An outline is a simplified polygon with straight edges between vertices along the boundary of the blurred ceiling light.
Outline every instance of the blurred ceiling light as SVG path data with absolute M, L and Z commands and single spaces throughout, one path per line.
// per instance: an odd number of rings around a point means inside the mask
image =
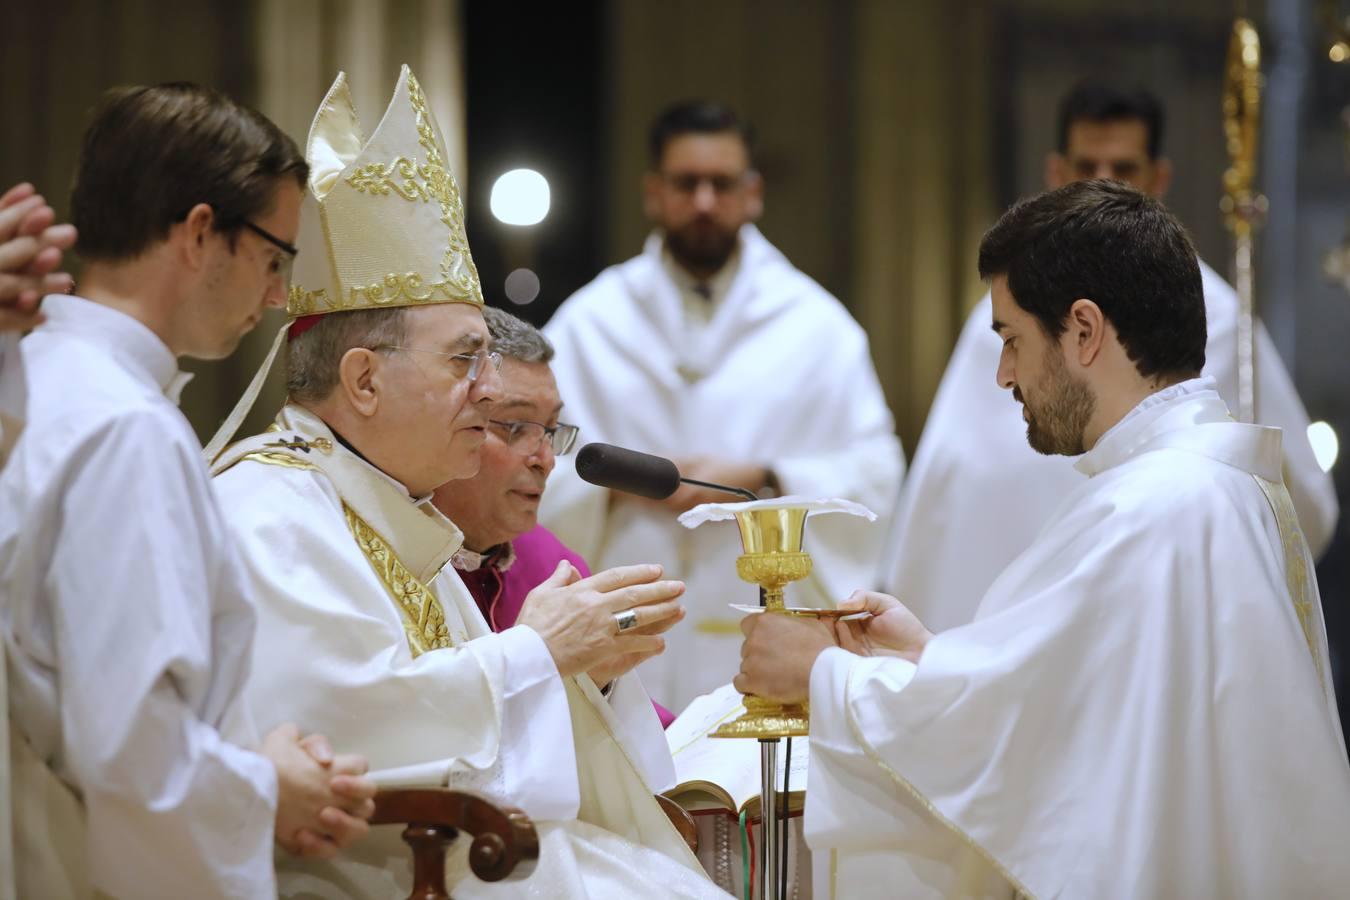
M 1337 460 L 1339 449 L 1339 443 L 1337 435 L 1333 427 L 1325 421 L 1317 421 L 1309 425 L 1307 431 L 1308 438 L 1319 466 L 1325 472 L 1329 472 Z
M 540 173 L 531 169 L 521 168 L 506 172 L 497 179 L 492 188 L 490 198 L 490 207 L 494 216 L 505 224 L 521 226 L 536 225 L 544 219 L 550 208 L 550 189 L 547 181 Z
M 534 301 L 539 295 L 541 286 L 539 278 L 532 270 L 525 268 L 518 268 L 510 273 L 505 279 L 504 290 L 508 300 L 518 305 L 525 305 Z

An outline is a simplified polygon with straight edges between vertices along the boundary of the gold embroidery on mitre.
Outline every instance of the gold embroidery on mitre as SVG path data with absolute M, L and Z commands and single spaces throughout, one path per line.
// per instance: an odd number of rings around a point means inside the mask
M 399 612 L 413 658 L 431 650 L 451 648 L 454 644 L 439 599 L 411 573 L 392 551 L 387 542 L 344 501 L 343 507 L 349 529 L 363 553 L 388 592 Z
M 349 206 L 325 188 L 322 196 L 313 196 L 323 231 L 323 250 L 332 266 L 331 281 L 313 270 L 293 284 L 288 293 L 287 313 L 291 318 L 342 311 L 455 302 L 484 306 L 482 290 L 465 231 L 465 216 L 461 193 L 448 168 L 441 139 L 419 82 L 405 65 L 400 84 L 407 85 L 408 107 L 392 107 L 381 126 L 397 136 L 393 159 L 359 164 L 337 176 L 345 187 L 377 203 L 371 210 Z M 311 145 L 317 132 L 339 135 L 338 144 L 362 141 L 343 75 L 339 76 L 311 128 Z M 388 272 L 367 271 L 354 275 L 337 262 L 339 253 L 365 255 L 359 251 L 368 215 L 374 217 L 369 225 L 389 243 Z M 433 204 L 444 230 L 408 222 L 380 225 L 380 216 L 403 215 L 377 204 L 399 201 L 417 205 Z M 388 146 L 376 134 L 366 145 Z M 340 217 L 340 230 L 329 220 L 329 216 Z M 412 259 L 397 259 L 407 251 L 411 251 Z M 417 136 L 413 146 L 409 123 Z

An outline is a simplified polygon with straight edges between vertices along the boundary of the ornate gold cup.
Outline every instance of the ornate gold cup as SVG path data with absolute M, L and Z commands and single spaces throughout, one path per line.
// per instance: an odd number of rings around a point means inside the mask
M 763 590 L 765 615 L 788 614 L 784 601 L 784 585 L 808 577 L 812 569 L 812 559 L 802 548 L 807 510 L 801 506 L 744 510 L 735 514 L 744 551 L 737 559 L 737 574 L 743 580 L 760 586 Z M 721 726 L 710 736 L 720 738 L 756 738 L 765 739 L 807 735 L 809 722 L 808 706 L 804 703 L 787 706 L 745 694 L 746 712 L 740 717 Z

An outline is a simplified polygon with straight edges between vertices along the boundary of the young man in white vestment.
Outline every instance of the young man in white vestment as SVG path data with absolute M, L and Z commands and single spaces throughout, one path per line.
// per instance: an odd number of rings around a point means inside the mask
M 1341 896 L 1350 884 L 1350 773 L 1328 671 L 1327 648 L 1312 560 L 1281 478 L 1280 430 L 1233 421 L 1204 366 L 1206 328 L 1201 276 L 1189 238 L 1158 201 L 1117 182 L 1087 180 L 1025 201 L 1006 213 L 981 242 L 980 274 L 992 280 L 992 324 L 1003 343 L 996 379 L 1020 403 L 1029 445 L 1040 453 L 1076 457 L 1081 479 L 1030 546 L 995 580 L 972 623 L 932 635 L 896 598 L 861 592 L 840 605 L 872 614 L 838 629 L 779 616 L 749 617 L 739 689 L 786 702 L 810 700 L 811 753 L 805 829 L 828 897 L 938 897 L 1249 898 Z
M 72 225 L 55 223 L 55 212 L 28 182 L 12 186 L 0 198 L 0 376 L 6 380 L 0 381 L 0 467 L 4 462 L 22 427 L 27 395 L 18 366 L 5 377 L 5 358 L 17 354 L 20 334 L 41 324 L 42 318 L 38 308 L 42 296 L 51 293 L 66 293 L 73 283 L 68 274 L 56 271 L 64 251 L 73 245 L 76 233 Z
M 674 458 L 685 476 L 759 492 L 849 498 L 880 512 L 892 506 L 904 465 L 901 448 L 872 363 L 866 335 L 841 304 L 785 258 L 754 226 L 763 209 L 763 182 L 753 166 L 750 128 L 719 104 L 696 102 L 676 105 L 657 118 L 650 133 L 650 168 L 644 184 L 645 211 L 655 227 L 639 256 L 606 270 L 562 305 L 544 330 L 558 351 L 552 368 L 585 440 L 607 442 Z M 569 460 L 562 460 L 540 511 L 543 523 L 598 568 L 655 559 L 686 584 L 690 624 L 671 634 L 666 652 L 639 668 L 653 697 L 677 712 L 695 697 L 727 683 L 736 671 L 738 631 L 728 604 L 736 599 L 735 559 L 741 548 L 718 529 L 685 530 L 676 517 L 701 502 L 729 500 L 728 495 L 687 486 L 660 504 L 582 483 Z M 823 606 L 870 579 L 887 528 L 844 515 L 812 523 L 812 577 L 787 587 L 790 604 Z M 754 599 L 753 589 L 741 585 L 742 598 Z
M 211 90 L 179 84 L 112 91 L 100 103 L 84 139 L 71 205 L 85 267 L 79 296 L 49 295 L 42 302 L 43 323 L 5 360 L 4 381 L 22 375 L 29 394 L 27 425 L 0 477 L 0 635 L 7 660 L 7 738 L 0 756 L 0 808 L 13 833 L 0 834 L 0 897 L 257 898 L 274 894 L 273 843 L 304 854 L 329 855 L 364 834 L 374 791 L 359 757 L 333 757 L 324 740 L 281 723 L 261 741 L 241 701 L 249 670 L 254 621 L 241 569 L 217 508 L 195 435 L 175 404 L 184 382 L 176 357 L 219 358 L 228 354 L 268 307 L 283 301 L 306 168 L 297 148 L 270 121 Z
M 882 556 L 878 582 L 909 605 L 929 626 L 940 630 L 972 621 L 979 601 L 1001 571 L 1028 546 L 1063 498 L 1080 480 L 1066 459 L 1036 455 L 1026 444 L 1018 414 L 987 375 L 998 359 L 1000 344 L 988 327 L 991 300 L 988 294 L 971 312 L 938 389 L 903 489 L 892 530 L 892 544 Z M 1059 105 L 1058 148 L 1046 160 L 1046 183 L 1051 188 L 1088 178 L 1112 178 L 1161 198 L 1171 182 L 1171 165 L 1162 152 L 1165 112 L 1155 97 L 1141 89 L 1128 90 L 1089 80 L 1067 93 Z M 1308 415 L 1264 325 L 1257 323 L 1257 421 L 1282 428 L 1286 483 L 1315 558 L 1329 545 L 1338 517 L 1338 503 L 1332 479 L 1318 464 L 1307 437 Z M 1231 410 L 1237 405 L 1236 292 L 1212 269 L 1200 260 L 1208 327 L 1205 370 Z
M 634 566 L 582 580 L 564 563 L 526 600 L 517 625 L 494 635 L 450 563 L 464 534 L 431 503 L 432 491 L 449 480 L 473 476 L 501 380 L 482 313 L 483 298 L 463 228 L 464 212 L 440 133 L 417 81 L 405 65 L 385 116 L 368 140 L 360 129 L 344 75 L 337 78 L 315 117 L 306 147 L 310 174 L 297 283 L 291 292 L 287 379 L 289 398 L 272 431 L 236 443 L 215 460 L 216 486 L 232 531 L 241 543 L 260 611 L 250 707 L 262 723 L 294 718 L 322 725 L 332 740 L 364 753 L 385 783 L 437 785 L 480 792 L 530 814 L 542 838 L 540 863 L 526 881 L 483 884 L 467 874 L 467 840 L 451 849 L 448 879 L 455 897 L 548 897 L 720 896 L 653 797 L 670 776 L 671 761 L 650 702 L 636 681 L 603 694 L 586 674 L 628 656 L 660 651 L 663 631 L 681 618 L 680 583 L 662 580 L 659 566 Z M 328 863 L 282 862 L 279 881 L 283 896 L 386 898 L 408 892 L 412 860 L 394 827 L 379 829 L 344 856 Z

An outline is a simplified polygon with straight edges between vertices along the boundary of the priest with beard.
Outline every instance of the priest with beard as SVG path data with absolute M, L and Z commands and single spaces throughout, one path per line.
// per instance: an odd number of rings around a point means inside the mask
M 1023 202 L 1006 213 L 981 242 L 980 273 L 992 281 L 992 326 L 1003 344 L 996 379 L 1022 406 L 1029 444 L 1040 453 L 1076 457 L 1081 480 L 1030 546 L 995 580 L 972 623 L 933 635 L 894 597 L 860 591 L 841 605 L 871 615 L 836 627 L 777 616 L 748 617 L 739 689 L 779 701 L 810 701 L 811 755 L 805 829 L 829 897 L 1325 897 L 1342 895 L 1350 881 L 1350 773 L 1329 674 L 1325 634 L 1313 564 L 1281 475 L 1280 430 L 1233 422 L 1204 367 L 1206 312 L 1195 251 L 1183 229 L 1158 201 L 1116 182 L 1086 180 Z
M 674 105 L 655 120 L 649 138 L 650 168 L 644 180 L 644 209 L 655 227 L 639 256 L 607 269 L 563 303 L 544 330 L 558 351 L 552 368 L 573 420 L 590 439 L 674 458 L 684 476 L 770 496 L 781 494 L 848 498 L 881 512 L 889 508 L 899 487 L 904 458 L 870 355 L 867 336 L 843 305 L 787 259 L 754 224 L 764 207 L 764 184 L 753 164 L 753 134 L 744 120 L 719 103 L 693 102 Z M 657 559 L 688 585 L 689 624 L 670 634 L 667 651 L 640 666 L 644 681 L 655 696 L 676 709 L 729 681 L 736 671 L 739 630 L 727 603 L 739 548 L 717 529 L 687 530 L 676 522 L 679 514 L 701 503 L 728 499 L 725 494 L 687 485 L 659 504 L 586 484 L 564 459 L 543 502 L 542 521 L 597 568 Z M 823 606 L 870 578 L 887 529 L 853 517 L 832 516 L 811 525 L 812 575 L 786 588 L 790 605 Z
M 663 631 L 681 618 L 681 583 L 662 579 L 659 565 L 633 566 L 583 578 L 564 560 L 526 598 L 515 626 L 494 634 L 449 562 L 463 544 L 463 532 L 430 502 L 437 486 L 473 475 L 502 384 L 482 313 L 483 297 L 463 228 L 464 212 L 442 138 L 418 81 L 405 65 L 385 116 L 368 140 L 361 131 L 344 75 L 337 78 L 314 119 L 305 153 L 310 166 L 296 280 L 288 302 L 287 402 L 269 431 L 236 443 L 215 460 L 216 488 L 248 569 L 258 609 L 258 631 L 249 702 L 264 723 L 298 718 L 367 757 L 380 783 L 471 790 L 528 813 L 541 836 L 539 865 L 525 881 L 483 884 L 468 874 L 466 839 L 451 848 L 447 878 L 455 897 L 721 897 L 658 804 L 647 746 L 664 747 L 663 734 L 639 685 L 616 688 L 606 697 L 588 675 L 620 659 L 660 652 Z M 388 898 L 409 892 L 412 862 L 396 828 L 381 828 L 333 862 L 280 865 L 279 888 L 286 897 Z
M 1000 341 L 988 328 L 991 300 L 987 294 L 970 313 L 937 391 L 905 483 L 875 583 L 904 600 L 933 628 L 944 629 L 968 623 L 997 574 L 1023 552 L 1079 479 L 1068 459 L 1035 454 L 1026 444 L 1019 413 L 988 376 L 1000 353 Z M 1164 151 L 1166 111 L 1151 93 L 1090 79 L 1075 86 L 1060 102 L 1057 149 L 1046 158 L 1045 183 L 1051 189 L 1079 180 L 1110 177 L 1161 199 L 1168 193 L 1173 169 Z M 1265 327 L 1256 322 L 1256 421 L 1283 429 L 1284 479 L 1314 557 L 1326 551 L 1340 513 L 1333 480 L 1319 465 L 1306 434 L 1310 421 L 1293 381 Z M 1236 293 L 1217 272 L 1199 259 L 1207 324 L 1205 374 L 1214 377 L 1219 395 L 1234 409 L 1238 398 Z

